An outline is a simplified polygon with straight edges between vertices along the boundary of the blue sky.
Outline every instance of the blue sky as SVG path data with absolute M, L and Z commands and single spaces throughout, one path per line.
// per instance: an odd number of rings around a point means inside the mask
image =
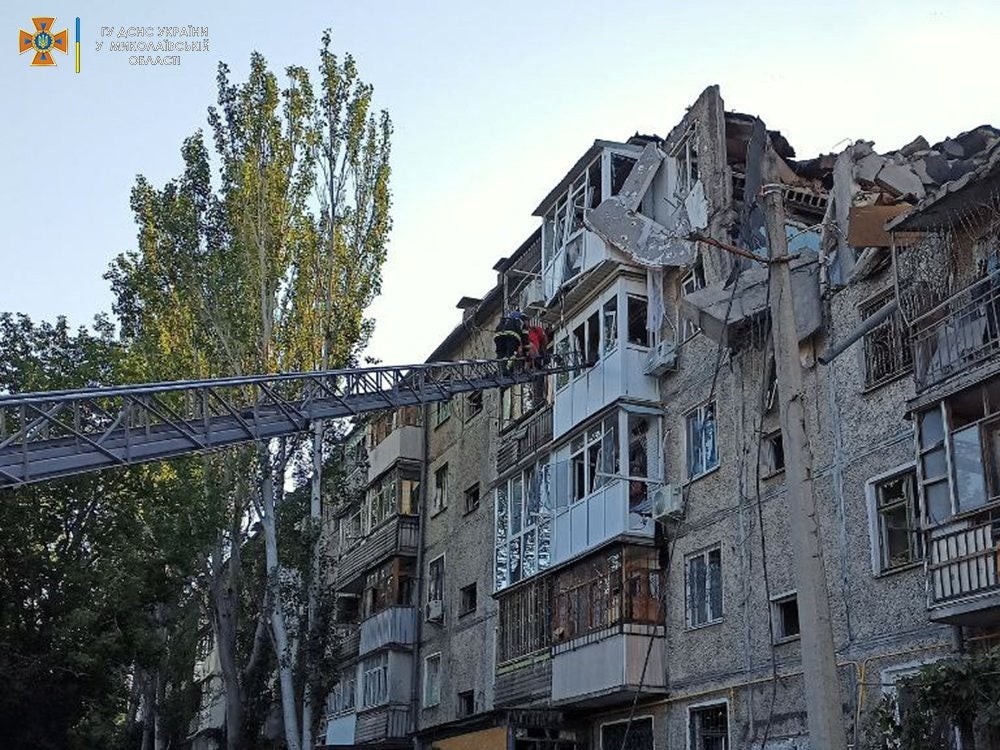
M 0 88 L 8 99 L 0 132 L 0 223 L 5 229 L 0 280 L 0 309 L 26 313 L 39 320 L 66 314 L 73 324 L 87 324 L 96 312 L 111 309 L 111 294 L 102 276 L 114 255 L 135 246 L 135 228 L 127 201 L 137 173 L 159 185 L 179 173 L 181 140 L 206 122 L 206 107 L 214 102 L 216 62 L 226 60 L 236 80 L 246 73 L 250 51 L 261 51 L 276 71 L 293 62 L 315 69 L 321 30 L 332 26 L 335 49 L 354 53 L 363 77 L 374 85 L 377 106 L 388 108 L 395 123 L 393 154 L 394 224 L 382 296 L 371 309 L 378 325 L 369 353 L 387 362 L 421 361 L 461 318 L 454 306 L 462 295 L 481 296 L 496 280 L 492 266 L 537 227 L 531 210 L 594 138 L 623 139 L 636 132 L 665 134 L 705 86 L 719 83 L 727 108 L 757 114 L 787 137 L 802 157 L 840 149 L 847 139 L 870 138 L 880 150 L 898 147 L 921 133 L 931 142 L 984 123 L 1000 124 L 995 52 L 1000 4 L 907 2 L 806 4 L 787 2 L 590 2 L 269 2 L 225 0 L 150 4 L 104 0 L 79 3 L 7 1 L 0 12 L 9 45 L 0 55 Z M 102 26 L 186 25 L 209 27 L 210 53 L 186 53 L 179 68 L 130 67 L 126 54 L 94 50 Z M 59 57 L 56 69 L 32 69 L 16 51 L 14 33 L 40 14 L 55 16 L 57 31 L 82 17 L 82 73 L 74 75 L 72 56 Z

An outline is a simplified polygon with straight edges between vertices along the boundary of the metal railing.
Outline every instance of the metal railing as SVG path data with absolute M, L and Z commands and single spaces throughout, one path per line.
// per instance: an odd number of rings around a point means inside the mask
M 991 592 L 1000 592 L 1000 510 L 993 509 L 953 523 L 930 534 L 928 556 L 928 603 L 931 608 L 967 598 Z
M 212 379 L 7 395 L 0 396 L 0 487 L 9 487 L 116 466 L 128 465 L 306 432 L 314 419 L 341 418 L 372 411 L 447 400 L 460 393 L 508 386 L 583 366 L 583 362 L 564 360 L 561 365 L 542 369 L 508 368 L 498 360 L 463 361 Z
M 1000 274 L 993 274 L 972 284 L 939 304 L 916 319 L 911 328 L 911 337 L 914 359 L 914 375 L 917 389 L 922 390 L 990 357 L 1000 351 Z

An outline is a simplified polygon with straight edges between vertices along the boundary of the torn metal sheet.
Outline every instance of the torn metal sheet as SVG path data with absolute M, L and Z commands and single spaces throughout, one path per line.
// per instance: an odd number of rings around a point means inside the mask
M 619 192 L 618 197 L 628 210 L 636 210 L 639 206 L 663 161 L 665 156 L 654 143 L 648 143 L 631 170 L 624 184 Z
M 729 347 L 739 342 L 732 334 L 739 333 L 747 324 L 768 313 L 768 272 L 766 268 L 754 267 L 740 274 L 734 289 L 725 289 L 723 283 L 711 284 L 682 298 L 682 308 L 685 316 L 692 320 L 711 339 Z M 790 262 L 796 328 L 799 341 L 803 341 L 817 332 L 822 324 L 822 311 L 820 295 L 818 254 L 811 252 L 804 252 Z
M 673 230 L 669 230 L 653 220 L 639 213 L 629 210 L 618 195 L 605 200 L 596 208 L 586 213 L 584 221 L 588 228 L 610 244 L 628 254 L 638 263 L 645 266 L 683 266 L 691 264 L 695 257 L 695 243 L 684 239 L 690 231 L 690 224 L 685 211 L 680 212 L 677 224 Z

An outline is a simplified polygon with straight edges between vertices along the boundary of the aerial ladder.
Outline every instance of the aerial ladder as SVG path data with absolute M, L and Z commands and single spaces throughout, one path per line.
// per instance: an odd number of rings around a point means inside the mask
M 540 368 L 498 360 L 472 360 L 261 375 L 0 395 L 0 488 L 9 488 L 107 468 L 127 466 L 309 432 L 314 421 L 352 417 L 371 412 L 449 400 L 458 394 L 512 386 L 556 373 L 575 371 L 586 365 L 578 354 L 568 353 Z

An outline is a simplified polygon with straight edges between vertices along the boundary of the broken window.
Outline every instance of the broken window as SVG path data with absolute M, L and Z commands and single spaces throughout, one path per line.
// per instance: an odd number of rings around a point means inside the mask
M 469 420 L 477 414 L 481 412 L 483 408 L 483 391 L 474 391 L 467 394 L 466 399 L 466 406 L 465 419 Z
M 572 491 L 571 502 L 579 501 L 606 484 L 619 473 L 618 440 L 618 424 L 617 415 L 611 415 L 588 429 L 571 443 L 571 453 L 570 458 Z
M 719 703 L 714 705 L 689 709 L 689 750 L 729 750 L 728 707 L 727 703 Z
M 687 598 L 687 625 L 692 628 L 721 621 L 723 614 L 722 579 L 721 564 L 721 547 L 717 547 L 685 557 L 685 579 Z
M 774 625 L 773 637 L 776 643 L 796 639 L 800 633 L 797 597 L 794 593 L 776 598 L 772 602 L 772 618 Z
M 501 482 L 497 488 L 495 528 L 495 587 L 499 590 L 548 567 L 551 554 L 551 520 L 547 512 L 549 505 L 549 466 L 545 461 L 528 468 Z
M 652 419 L 649 415 L 628 413 L 628 461 L 629 489 L 629 514 L 648 515 L 651 511 L 651 503 L 648 480 L 651 474 L 651 457 L 655 462 L 655 454 L 658 449 L 657 442 L 650 429 Z
M 563 366 L 568 362 L 569 356 L 572 350 L 570 337 L 564 335 L 557 340 L 554 350 L 555 356 L 555 366 Z M 570 372 L 563 371 L 556 374 L 556 389 L 558 390 L 564 387 L 569 383 L 570 377 Z
M 439 512 L 446 508 L 447 504 L 448 478 L 448 465 L 444 464 L 435 471 L 435 484 L 432 509 L 433 514 Z
M 663 613 L 660 595 L 662 588 L 662 575 L 655 550 L 643 548 L 627 547 L 613 549 L 585 559 L 559 572 L 554 585 L 554 601 L 552 630 L 555 641 L 563 641 L 594 633 L 625 622 L 653 625 L 663 624 Z
M 398 495 L 400 488 L 400 478 L 398 472 L 394 470 L 385 474 L 367 491 L 364 508 L 366 533 L 369 533 L 388 519 L 396 514 L 399 506 Z
M 874 388 L 910 371 L 912 367 L 912 353 L 900 313 L 897 311 L 864 336 L 865 378 L 865 388 Z M 874 315 L 893 299 L 895 295 L 894 289 L 890 288 L 867 301 L 859 309 L 861 319 L 866 320 Z
M 428 578 L 427 601 L 443 601 L 445 566 L 445 559 L 443 555 L 429 562 L 428 569 Z
M 785 463 L 782 434 L 779 430 L 764 437 L 761 446 L 761 475 L 766 478 L 784 471 Z
M 617 323 L 617 297 L 613 297 L 604 303 L 602 310 L 603 340 L 603 354 L 606 355 L 616 347 L 618 338 Z
M 535 405 L 535 392 L 534 383 L 521 383 L 504 389 L 501 393 L 501 429 L 508 427 L 519 420 L 533 409 Z
M 1000 381 L 995 379 L 953 395 L 918 415 L 918 469 L 924 513 L 929 523 L 938 524 L 957 513 L 966 513 L 1000 501 Z
M 627 298 L 628 343 L 636 346 L 647 347 L 651 346 L 650 337 L 650 332 L 647 325 L 648 315 L 648 303 L 645 297 L 629 294 Z
M 549 648 L 552 634 L 552 589 L 553 577 L 547 576 L 533 581 L 501 596 L 498 603 L 497 662 L 502 664 Z
M 673 154 L 677 164 L 677 193 L 683 196 L 690 192 L 699 178 L 698 151 L 693 126 L 691 131 L 676 148 Z
M 620 154 L 611 153 L 611 194 L 616 196 L 620 192 L 637 161 L 636 158 L 631 157 Z
M 682 296 L 686 296 L 704 288 L 705 284 L 704 273 L 701 265 L 699 261 L 681 280 L 681 290 Z M 679 327 L 681 331 L 681 341 L 685 341 L 700 332 L 700 328 L 692 321 L 680 313 L 680 306 L 678 306 L 679 316 Z
M 363 602 L 363 617 L 370 617 L 391 606 L 413 606 L 413 597 L 415 572 L 413 561 L 397 558 L 388 562 L 366 575 Z
M 686 415 L 687 470 L 689 479 L 694 479 L 714 469 L 718 464 L 718 458 L 716 440 L 716 429 L 715 402 L 700 406 Z
M 765 414 L 770 413 L 777 404 L 777 397 L 778 385 L 776 369 L 776 363 L 773 354 L 769 354 L 764 389 L 762 409 Z
M 905 566 L 923 559 L 924 555 L 923 537 L 920 530 L 919 509 L 916 488 L 916 472 L 912 469 L 873 483 L 873 487 L 877 520 L 877 551 L 880 571 L 886 571 Z

